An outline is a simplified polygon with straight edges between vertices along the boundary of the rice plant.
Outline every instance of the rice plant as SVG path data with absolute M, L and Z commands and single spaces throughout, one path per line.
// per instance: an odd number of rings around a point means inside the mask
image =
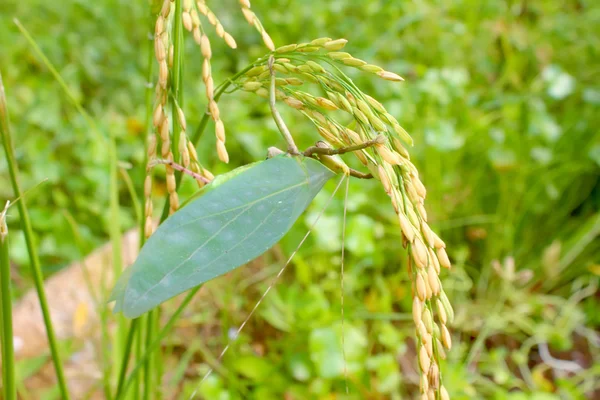
M 402 235 L 401 245 L 409 250 L 409 273 L 413 282 L 413 315 L 418 341 L 418 361 L 421 373 L 420 390 L 428 398 L 449 398 L 442 382 L 439 361 L 451 347 L 451 338 L 447 325 L 453 319 L 453 311 L 439 278 L 440 270 L 451 266 L 443 242 L 428 226 L 424 204 L 426 190 L 405 146 L 413 146 L 412 139 L 392 114 L 377 100 L 361 91 L 343 71 L 346 66 L 391 82 L 403 82 L 403 77 L 341 51 L 348 44 L 346 39 L 319 38 L 307 43 L 291 44 L 276 48 L 247 1 L 240 1 L 245 18 L 258 30 L 270 52 L 215 88 L 211 72 L 212 45 L 199 16 L 203 15 L 230 47 L 235 48 L 237 43 L 224 29 L 217 18 L 203 1 L 164 1 L 156 19 L 154 45 L 158 69 L 153 116 L 155 134 L 150 136 L 148 147 L 148 167 L 144 185 L 145 205 L 145 234 L 148 239 L 153 234 L 152 168 L 159 164 L 165 164 L 169 214 L 175 213 L 179 207 L 175 170 L 186 172 L 202 187 L 215 177 L 200 164 L 194 141 L 189 139 L 185 114 L 182 107 L 181 77 L 183 29 L 187 30 L 198 45 L 203 58 L 202 79 L 206 89 L 207 113 L 215 122 L 216 152 L 222 162 L 229 163 L 224 126 L 217 101 L 224 91 L 246 90 L 269 100 L 275 121 L 288 146 L 285 153 L 293 157 L 315 157 L 331 168 L 359 178 L 374 178 L 380 181 L 397 215 Z M 301 153 L 294 141 L 294 133 L 289 130 L 277 112 L 277 100 L 298 111 L 313 123 L 321 139 L 316 146 Z M 117 310 L 123 310 L 123 302 L 127 303 L 128 290 L 134 293 L 129 272 L 117 285 L 113 298 L 117 300 Z M 352 170 L 340 159 L 331 156 L 352 152 L 365 168 L 365 172 Z M 164 272 L 156 285 L 170 291 L 170 283 L 162 284 L 172 272 Z M 203 283 L 204 279 L 188 282 L 183 288 Z M 165 296 L 157 293 L 153 305 Z M 171 235 L 179 234 L 171 229 Z
M 597 6 L 586 3 L 443 4 L 432 2 L 295 2 L 278 9 L 271 1 L 154 0 L 145 4 L 115 2 L 32 5 L 8 1 L 7 13 L 0 12 L 0 39 L 9 38 L 8 55 L 19 62 L 2 65 L 13 101 L 7 102 L 0 78 L 0 131 L 6 158 L 6 185 L 0 185 L 0 196 L 18 203 L 18 215 L 6 206 L 0 213 L 0 319 L 3 399 L 28 398 L 24 377 L 38 372 L 19 357 L 11 304 L 22 294 L 22 276 L 31 277 L 43 317 L 56 384 L 49 396 L 76 397 L 68 370 L 75 358 L 62 342 L 60 321 L 51 321 L 44 280 L 49 264 L 75 259 L 109 238 L 112 270 L 104 269 L 101 281 L 85 280 L 101 325 L 94 336 L 97 373 L 90 391 L 107 399 L 206 398 L 412 397 L 426 399 L 520 397 L 542 393 L 550 399 L 592 397 L 598 392 L 596 295 L 598 282 L 598 141 L 592 132 L 598 96 L 589 67 L 597 40 L 591 33 Z M 124 269 L 122 232 L 137 225 L 141 252 L 133 265 Z M 47 165 L 60 166 L 61 177 L 40 197 L 24 202 L 22 189 L 57 171 Z M 103 27 L 100 42 L 78 42 L 92 20 Z M 39 230 L 55 224 L 59 214 L 69 221 L 69 234 Z M 42 29 L 27 18 L 27 7 L 49 16 Z M 72 34 L 48 39 L 58 19 Z M 45 74 L 56 81 L 35 86 L 26 78 Z M 31 130 L 52 136 L 31 147 Z M 39 112 L 45 94 L 56 107 Z M 13 103 L 18 117 L 9 122 L 7 110 Z M 28 45 L 26 56 L 15 50 Z

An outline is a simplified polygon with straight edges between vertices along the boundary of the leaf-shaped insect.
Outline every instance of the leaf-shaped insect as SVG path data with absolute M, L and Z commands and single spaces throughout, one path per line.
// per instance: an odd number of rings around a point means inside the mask
M 282 238 L 334 173 L 316 160 L 309 158 L 280 156 L 237 169 L 216 179 L 208 185 L 186 206 L 168 218 L 146 242 L 134 264 L 125 271 L 117 283 L 111 296 L 111 301 L 116 301 L 115 313 L 121 311 L 126 317 L 135 318 L 176 295 L 245 264 L 268 250 Z

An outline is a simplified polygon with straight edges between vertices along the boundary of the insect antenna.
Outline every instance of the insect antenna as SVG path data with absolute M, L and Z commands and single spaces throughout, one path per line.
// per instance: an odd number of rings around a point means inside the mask
M 236 331 L 232 338 L 217 357 L 216 362 L 219 364 L 226 353 L 229 349 L 232 343 L 236 341 L 244 327 L 253 315 L 267 295 L 283 274 L 293 258 L 310 234 L 324 213 L 333 198 L 339 189 L 343 181 L 348 176 L 342 175 L 333 192 L 327 201 L 325 205 L 320 211 L 315 220 L 309 228 L 307 232 L 291 255 L 263 293 L 250 312 Z M 189 398 L 190 400 L 195 397 L 200 386 L 213 372 L 213 368 L 211 366 L 198 384 Z

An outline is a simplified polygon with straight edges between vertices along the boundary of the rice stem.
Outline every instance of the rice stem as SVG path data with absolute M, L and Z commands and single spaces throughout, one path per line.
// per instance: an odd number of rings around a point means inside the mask
M 1 334 L 2 344 L 1 348 L 2 354 L 2 373 L 3 398 L 7 400 L 16 400 L 15 367 L 13 336 L 12 305 L 11 288 L 11 277 L 9 257 L 8 238 L 8 231 L 5 220 L 6 212 L 9 203 L 0 215 L 0 292 Z
M 70 398 L 65 378 L 63 366 L 55 333 L 50 316 L 49 309 L 44 287 L 44 280 L 38 255 L 32 226 L 25 199 L 21 198 L 18 207 L 29 256 L 30 260 L 31 270 L 41 309 L 49 345 L 57 377 L 58 384 L 62 399 L 69 400 Z M 6 156 L 11 183 L 15 197 L 21 197 L 21 191 L 18 179 L 19 173 L 18 166 L 16 160 L 9 124 L 9 118 L 6 104 L 5 91 L 0 73 L 0 132 Z
M 154 353 L 160 346 L 163 340 L 170 332 L 174 326 L 177 320 L 185 308 L 191 301 L 194 296 L 202 286 L 197 286 L 189 291 L 185 298 L 166 324 L 160 331 L 153 340 L 148 340 L 148 335 L 147 338 L 146 352 L 137 360 L 137 363 L 132 370 L 123 386 L 121 391 L 115 399 L 116 400 L 121 400 L 127 391 L 128 387 L 132 384 L 135 378 L 147 360 L 149 360 Z M 156 322 L 152 321 L 148 323 L 150 327 L 154 328 Z

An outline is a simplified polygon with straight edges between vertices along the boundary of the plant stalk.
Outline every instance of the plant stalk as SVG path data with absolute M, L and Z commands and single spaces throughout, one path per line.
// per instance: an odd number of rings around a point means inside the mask
M 176 100 L 172 105 L 173 113 L 173 123 L 172 152 L 175 161 L 179 160 L 179 135 L 181 128 L 179 123 L 179 119 L 175 117 L 177 114 L 176 106 L 183 107 L 183 90 L 181 89 L 181 85 L 183 77 L 183 63 L 184 41 L 182 25 L 182 0 L 175 0 L 174 25 L 174 37 L 173 50 L 174 54 L 173 59 L 173 69 L 171 87 L 173 95 Z
M 144 381 L 144 385 L 143 400 L 150 400 L 153 392 L 153 386 L 152 371 L 154 370 L 153 365 L 153 357 L 152 355 L 144 357 L 148 351 L 153 341 L 153 329 L 156 324 L 153 320 L 156 313 L 151 311 L 145 316 L 146 320 L 146 325 L 144 343 L 145 352 L 138 355 L 136 363 L 136 369 L 138 364 L 143 365 Z M 135 370 L 131 373 L 134 375 Z
M 5 217 L 6 208 L 0 215 L 0 293 L 2 340 L 2 373 L 3 398 L 7 400 L 16 400 L 15 366 L 13 336 L 12 306 L 11 289 L 11 276 L 9 259 L 8 238 L 8 230 L 6 226 Z
M 147 135 L 153 135 L 152 117 L 153 109 L 153 92 L 151 83 L 153 78 L 154 54 L 153 38 L 154 26 L 154 14 L 150 12 L 148 18 L 148 29 L 149 39 L 147 47 L 147 62 L 146 81 L 148 86 L 145 95 L 145 103 L 146 107 L 145 112 L 146 116 L 145 121 L 145 128 L 146 136 L 144 142 L 144 160 L 142 165 L 145 169 L 148 162 L 148 144 Z M 143 400 L 149 400 L 150 397 L 152 381 L 151 376 L 151 365 L 148 360 L 144 365 L 143 380 L 136 378 L 136 386 L 142 385 L 143 389 Z M 147 321 L 151 319 L 150 314 L 141 319 L 145 322 L 139 331 L 139 336 L 138 351 L 135 358 L 139 361 L 145 347 L 144 335 L 151 335 L 151 327 L 147 326 Z M 142 218 L 145 214 L 145 204 L 146 200 L 143 189 L 140 192 L 140 215 L 142 216 L 139 222 L 140 240 L 139 240 L 141 250 L 146 240 L 145 233 L 145 218 Z
M 54 366 L 56 372 L 58 384 L 62 399 L 66 400 L 70 399 L 62 362 L 56 337 L 52 323 L 44 287 L 44 280 L 35 242 L 32 225 L 28 212 L 25 199 L 21 198 L 18 204 L 19 212 L 30 260 L 32 274 L 40 305 Z M 9 118 L 6 103 L 5 91 L 0 73 L 0 133 L 6 155 L 8 167 L 11 183 L 15 197 L 21 197 L 21 191 L 18 180 L 19 171 L 15 156 L 11 134 L 9 127 Z
M 180 89 L 183 76 L 183 51 L 184 41 L 181 16 L 182 12 L 182 0 L 175 0 L 174 23 L 174 42 L 173 47 L 174 55 L 172 79 L 172 92 L 176 100 L 173 104 L 173 115 L 177 115 L 176 104 L 183 107 L 183 93 Z M 117 398 L 126 393 L 126 388 L 123 392 L 123 384 L 129 361 L 130 352 L 127 348 L 123 356 L 116 397 Z M 179 133 L 181 129 L 177 118 L 173 118 L 172 152 L 175 160 L 179 159 Z M 156 311 L 150 311 L 147 317 L 148 325 L 146 331 L 147 336 L 150 337 L 153 330 L 158 328 L 159 319 L 155 317 Z M 150 376 L 152 371 L 150 368 L 151 361 L 144 362 L 145 376 L 145 383 L 148 385 L 153 385 L 153 381 Z M 151 111 L 151 97 L 146 97 L 147 126 L 149 126 Z M 138 327 L 138 320 L 132 321 L 129 334 L 131 340 Z M 151 78 L 152 52 L 152 46 L 150 46 L 149 54 L 148 82 Z M 144 387 L 144 398 L 150 398 L 152 391 L 150 386 Z M 161 222 L 165 220 L 168 215 L 168 210 L 161 218 Z M 168 197 L 164 205 L 168 209 L 170 206 Z M 177 184 L 182 177 L 177 176 Z M 143 235 L 143 222 L 142 220 L 141 230 Z M 134 342 L 128 339 L 130 345 Z M 145 239 L 140 241 L 142 246 Z M 140 365 L 140 360 L 138 359 L 138 365 Z
M 274 61 L 274 56 L 269 57 L 268 65 L 271 77 L 270 82 L 270 89 L 269 104 L 272 112 L 273 118 L 282 135 L 284 139 L 288 145 L 288 153 L 292 155 L 298 155 L 299 153 L 297 145 L 296 145 L 292 136 L 283 119 L 279 113 L 276 107 L 276 87 L 275 72 L 273 67 Z
M 131 323 L 126 342 L 124 349 L 124 355 L 123 353 L 122 363 L 119 374 L 119 378 L 117 388 L 117 395 L 114 397 L 118 397 L 122 390 L 126 374 L 128 364 L 133 346 L 135 336 L 137 332 L 137 328 L 139 324 L 139 319 L 134 319 Z
M 118 186 L 118 161 L 116 141 L 114 136 L 111 132 L 109 142 L 109 171 L 110 169 L 109 182 L 110 193 L 109 202 L 109 213 L 110 217 L 109 230 L 109 235 L 112 246 L 113 275 L 116 279 L 121 273 L 123 268 L 122 257 L 122 239 L 120 219 L 119 191 Z M 130 350 L 127 346 L 126 340 L 127 334 L 127 320 L 121 315 L 117 315 L 117 328 L 115 336 L 114 356 L 116 363 L 118 358 L 129 356 Z M 115 369 L 114 371 L 119 377 L 122 372 Z
M 170 318 L 167 323 L 157 335 L 146 347 L 146 351 L 135 366 L 123 386 L 121 391 L 117 393 L 115 400 L 121 400 L 128 388 L 133 382 L 140 369 L 143 367 L 146 360 L 150 358 L 155 350 L 159 348 L 163 339 L 170 332 L 178 318 L 185 308 L 191 301 L 194 296 L 202 286 L 198 286 L 190 290 L 181 304 Z

